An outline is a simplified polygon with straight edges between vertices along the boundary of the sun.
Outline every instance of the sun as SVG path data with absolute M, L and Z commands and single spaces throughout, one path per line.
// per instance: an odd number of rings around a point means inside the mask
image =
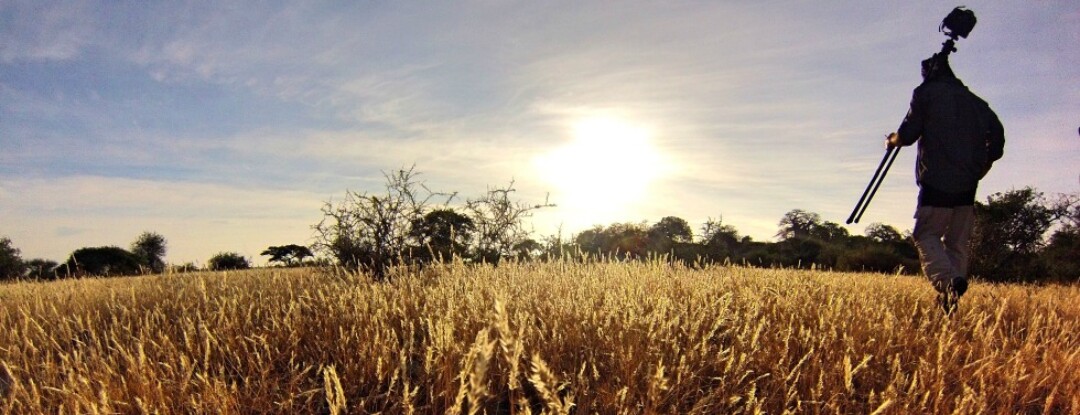
M 650 186 L 669 170 L 669 165 L 654 144 L 651 129 L 621 119 L 609 117 L 592 117 L 579 120 L 573 124 L 571 142 L 537 158 L 535 164 L 539 175 L 555 188 L 551 198 L 564 212 L 574 217 L 565 219 L 585 225 L 606 223 L 630 212 L 648 196 Z

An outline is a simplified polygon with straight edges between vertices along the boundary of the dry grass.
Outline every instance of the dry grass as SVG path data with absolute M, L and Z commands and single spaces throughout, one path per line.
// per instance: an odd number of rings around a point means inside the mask
M 975 284 L 952 319 L 945 319 L 935 305 L 929 284 L 912 277 L 719 267 L 697 271 L 660 264 L 580 264 L 552 263 L 487 267 L 445 266 L 383 284 L 311 270 L 268 270 L 0 285 L 0 411 L 7 413 L 604 413 L 1046 413 L 1080 413 L 1080 287 L 1042 287 Z

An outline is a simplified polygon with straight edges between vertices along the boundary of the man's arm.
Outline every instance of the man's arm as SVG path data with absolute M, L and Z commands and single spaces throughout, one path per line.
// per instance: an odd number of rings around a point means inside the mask
M 918 87 L 913 93 L 909 109 L 897 132 L 890 134 L 887 139 L 887 145 L 891 147 L 906 146 L 913 144 L 922 136 L 924 119 Z

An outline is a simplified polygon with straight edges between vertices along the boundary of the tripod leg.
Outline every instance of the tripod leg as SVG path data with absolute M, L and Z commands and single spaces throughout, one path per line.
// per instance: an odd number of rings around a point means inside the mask
M 891 151 L 891 158 L 889 153 L 885 154 L 889 161 L 884 167 L 878 180 L 873 186 L 873 188 L 861 210 L 855 218 L 853 223 L 858 223 L 862 215 L 879 188 L 892 164 L 899 152 L 899 147 L 894 147 L 890 149 Z
M 856 217 L 861 215 L 860 211 L 865 209 L 864 202 L 869 203 L 867 197 L 877 181 L 892 152 L 899 150 L 891 147 L 887 149 L 887 150 L 873 176 L 846 222 L 846 224 L 857 223 L 858 219 Z

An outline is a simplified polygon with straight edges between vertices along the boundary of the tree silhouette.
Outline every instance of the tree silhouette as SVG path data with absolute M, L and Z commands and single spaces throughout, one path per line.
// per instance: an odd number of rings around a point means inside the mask
M 1030 281 L 1038 278 L 1045 272 L 1036 260 L 1038 252 L 1045 246 L 1044 236 L 1054 222 L 1066 216 L 1070 206 L 1049 204 L 1043 194 L 1030 187 L 1021 189 L 990 195 L 985 203 L 975 202 L 976 218 L 972 239 L 973 256 L 971 267 L 972 273 L 991 280 L 1013 280 Z
M 12 246 L 12 242 L 7 236 L 0 239 L 0 279 L 11 279 L 21 277 L 24 272 L 24 265 L 20 255 L 20 250 Z
M 51 280 L 57 278 L 57 267 L 60 265 L 55 261 L 44 259 L 36 258 L 25 262 L 26 276 L 28 278 L 36 280 Z
M 269 262 L 279 262 L 286 266 L 291 266 L 301 264 L 305 258 L 314 256 L 312 252 L 308 247 L 294 244 L 280 246 L 270 246 L 259 255 L 264 256 L 270 256 Z
M 842 242 L 851 235 L 849 234 L 847 229 L 836 223 L 828 221 L 825 221 L 811 227 L 809 231 L 809 236 L 828 242 Z
M 516 258 L 521 261 L 532 260 L 536 259 L 543 255 L 544 251 L 544 246 L 539 242 L 530 238 L 517 243 L 513 247 L 513 252 Z
M 422 217 L 413 221 L 410 228 L 409 235 L 414 241 L 418 245 L 414 254 L 424 259 L 434 260 L 441 259 L 446 260 L 465 255 L 476 229 L 472 219 L 449 208 L 434 209 Z
M 615 223 L 606 227 L 598 226 L 577 235 L 574 240 L 584 252 L 626 259 L 643 258 L 647 256 L 649 251 L 649 241 L 648 230 L 644 223 Z
M 1064 282 L 1077 282 L 1080 277 L 1080 228 L 1074 226 L 1056 230 L 1050 238 L 1050 242 L 1044 251 L 1042 261 L 1050 277 L 1056 280 Z
M 220 252 L 209 259 L 207 265 L 209 269 L 214 271 L 225 270 L 240 270 L 250 268 L 250 262 L 243 256 L 234 252 Z
M 142 260 L 134 254 L 121 248 L 113 246 L 95 247 L 81 248 L 73 252 L 61 267 L 60 272 L 69 274 L 80 275 L 113 276 L 118 275 L 138 275 L 142 266 Z
M 816 213 L 809 212 L 799 209 L 794 209 L 785 214 L 779 223 L 780 229 L 777 235 L 780 239 L 785 240 L 795 238 L 803 238 L 811 236 L 811 231 L 821 224 L 821 217 Z
M 137 256 L 148 269 L 155 273 L 160 273 L 164 271 L 165 267 L 165 263 L 163 259 L 167 250 L 167 246 L 165 238 L 160 234 L 152 232 L 143 232 L 131 245 L 131 252 Z
M 713 260 L 720 260 L 732 257 L 740 243 L 740 238 L 735 227 L 731 225 L 723 224 L 721 219 L 715 219 L 710 218 L 702 225 L 701 232 L 701 243 L 704 245 L 706 256 Z
M 900 232 L 895 229 L 894 227 L 880 223 L 872 223 L 865 229 L 864 233 L 867 237 L 877 242 L 894 242 L 901 241 L 903 237 Z
M 693 236 L 692 231 L 687 221 L 681 218 L 673 216 L 668 216 L 663 218 L 649 229 L 649 236 L 657 236 L 673 242 L 687 243 L 692 241 Z
M 1049 243 L 1043 251 L 1041 260 L 1048 272 L 1051 278 L 1064 282 L 1077 282 L 1080 278 L 1080 194 L 1063 195 L 1055 205 L 1059 212 L 1064 212 L 1062 219 L 1063 225 L 1052 234 Z

